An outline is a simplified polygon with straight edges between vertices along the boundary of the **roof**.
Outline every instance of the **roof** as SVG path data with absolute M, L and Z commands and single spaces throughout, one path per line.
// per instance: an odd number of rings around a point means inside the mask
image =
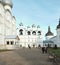
M 50 29 L 50 26 L 48 26 L 48 31 L 45 36 L 53 36 L 53 34 Z
M 16 35 L 8 35 L 4 38 L 7 39 L 16 39 L 17 37 L 20 38 Z
M 47 40 L 43 41 L 43 43 L 54 43 L 54 42 L 50 40 Z
M 58 37 L 56 36 L 53 37 L 49 39 L 52 39 Z

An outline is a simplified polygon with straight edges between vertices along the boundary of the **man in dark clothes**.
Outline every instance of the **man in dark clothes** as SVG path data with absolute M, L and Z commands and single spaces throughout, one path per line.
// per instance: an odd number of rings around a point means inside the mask
M 45 49 L 45 47 L 42 47 L 42 53 L 44 53 Z
M 28 48 L 31 49 L 30 45 L 28 45 Z
M 47 46 L 46 45 L 42 47 L 42 53 L 47 53 Z

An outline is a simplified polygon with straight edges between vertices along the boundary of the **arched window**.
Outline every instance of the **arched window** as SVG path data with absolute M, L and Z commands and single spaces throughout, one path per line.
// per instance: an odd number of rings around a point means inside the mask
M 34 35 L 36 35 L 36 32 L 34 31 L 31 33 Z
M 21 28 L 19 31 L 20 35 L 23 35 L 23 30 Z
M 38 35 L 41 35 L 41 31 L 38 31 Z
M 14 43 L 14 41 L 11 41 L 11 45 L 15 44 Z
M 9 41 L 6 41 L 7 45 L 9 45 Z
M 29 30 L 27 33 L 29 36 L 31 34 Z

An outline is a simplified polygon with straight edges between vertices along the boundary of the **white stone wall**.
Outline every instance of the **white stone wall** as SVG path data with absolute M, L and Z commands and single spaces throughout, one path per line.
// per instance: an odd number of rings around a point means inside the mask
M 39 27 L 39 29 L 35 27 L 31 28 L 33 27 L 29 28 L 24 28 L 24 26 L 19 26 L 18 30 L 17 28 L 17 33 L 20 39 L 19 45 L 22 45 L 22 47 L 28 47 L 29 44 L 32 48 L 34 44 L 36 48 L 37 46 L 38 48 L 39 43 L 42 47 L 43 43 L 42 40 L 43 42 L 42 37 L 42 35 L 38 35 L 38 31 L 41 31 Z M 20 35 L 19 32 L 20 29 L 24 30 L 23 31 L 23 35 Z M 31 34 L 29 36 L 27 33 L 29 30 Z M 35 31 L 36 33 L 36 35 L 33 35 L 32 32 Z
M 2 2 L 1 4 L 0 2 L 0 49 L 6 48 L 5 43 L 5 39 L 6 35 L 16 35 L 16 22 L 15 17 L 13 17 L 11 10 L 12 8 L 8 5 L 3 6 Z M 11 47 L 13 48 L 12 45 Z
M 16 29 L 16 20 L 14 16 L 12 18 L 12 27 L 11 25 L 12 29 L 12 34 L 15 35 L 17 34 Z
M 2 4 L 0 2 L 0 44 L 4 44 L 4 15 L 5 17 L 4 13 L 4 9 Z
M 53 37 L 55 36 L 51 35 L 50 36 L 46 36 L 47 41 L 48 40 Z
M 60 29 L 57 29 L 57 44 L 59 48 L 60 46 Z
M 60 47 L 60 29 L 58 29 L 56 30 L 57 34 L 57 35 L 53 37 L 49 37 L 49 35 L 47 38 L 52 41 L 55 42 L 53 43 L 57 45 L 57 47 Z
M 55 36 L 49 39 L 54 43 L 52 43 L 54 47 L 55 43 L 57 46 L 57 36 Z

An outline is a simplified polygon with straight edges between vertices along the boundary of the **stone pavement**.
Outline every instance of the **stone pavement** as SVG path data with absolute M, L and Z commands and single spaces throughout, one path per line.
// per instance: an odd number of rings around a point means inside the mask
M 0 52 L 0 65 L 53 65 L 51 61 L 50 63 L 48 60 L 48 55 L 46 54 L 42 54 L 41 50 L 39 49 L 29 49 L 23 48 L 25 49 L 20 49 L 12 51 Z

